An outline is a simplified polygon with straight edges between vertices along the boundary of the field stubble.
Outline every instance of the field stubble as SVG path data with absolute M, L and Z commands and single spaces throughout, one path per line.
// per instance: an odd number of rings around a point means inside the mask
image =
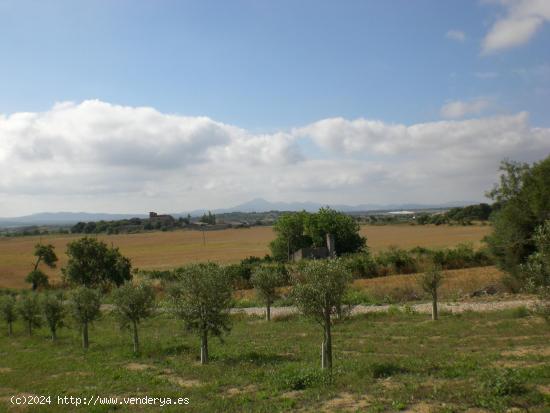
M 188 263 L 209 260 L 225 264 L 237 262 L 249 256 L 263 256 L 269 252 L 269 242 L 274 239 L 274 233 L 271 227 L 255 227 L 246 229 L 232 229 L 217 231 L 206 231 L 203 238 L 203 233 L 199 231 L 152 232 L 135 234 L 100 235 L 96 237 L 109 244 L 120 248 L 121 252 L 130 258 L 134 266 L 143 269 L 169 269 Z M 430 226 L 390 225 L 386 226 L 363 226 L 360 233 L 367 237 L 367 244 L 372 251 L 379 251 L 394 245 L 404 249 L 419 246 L 436 248 L 454 246 L 460 243 L 470 242 L 479 247 L 483 237 L 491 232 L 491 226 Z M 68 261 L 65 252 L 67 243 L 81 237 L 80 235 L 55 235 L 39 237 L 28 237 L 0 238 L 0 287 L 21 288 L 26 286 L 24 278 L 32 268 L 34 244 L 40 242 L 53 244 L 60 259 L 56 269 L 44 271 L 54 280 L 60 279 L 60 268 Z

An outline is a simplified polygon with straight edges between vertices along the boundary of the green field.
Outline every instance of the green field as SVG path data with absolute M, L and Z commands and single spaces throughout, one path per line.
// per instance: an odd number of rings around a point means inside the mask
M 46 329 L 37 330 L 33 337 L 25 336 L 23 324 L 16 323 L 14 337 L 7 337 L 3 330 L 0 334 L 0 410 L 21 411 L 10 406 L 10 395 L 52 395 L 52 406 L 27 407 L 25 411 L 36 412 L 75 411 L 79 408 L 57 406 L 57 396 L 92 397 L 189 397 L 189 405 L 176 407 L 116 406 L 116 411 L 271 412 L 298 409 L 302 411 L 397 411 L 430 412 L 503 411 L 516 406 L 521 411 L 550 412 L 550 330 L 540 319 L 529 315 L 525 309 L 489 313 L 444 314 L 439 322 L 431 322 L 426 315 L 397 313 L 363 315 L 335 323 L 334 330 L 335 369 L 332 381 L 319 370 L 320 327 L 297 316 L 268 323 L 257 318 L 234 315 L 234 328 L 223 344 L 211 339 L 211 363 L 203 367 L 198 364 L 198 339 L 184 332 L 179 322 L 163 314 L 142 324 L 142 355 L 133 357 L 129 332 L 121 330 L 108 314 L 90 331 L 91 347 L 87 352 L 81 350 L 77 328 L 61 331 L 59 343 L 49 342 Z M 115 406 L 85 406 L 82 411 L 102 412 L 113 411 Z

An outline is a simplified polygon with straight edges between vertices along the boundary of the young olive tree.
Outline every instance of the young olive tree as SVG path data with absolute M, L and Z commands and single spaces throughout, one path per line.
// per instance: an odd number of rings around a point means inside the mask
M 196 333 L 200 336 L 201 344 L 201 364 L 208 364 L 208 336 L 213 335 L 221 338 L 222 334 L 231 330 L 229 311 L 232 301 L 232 287 L 231 280 L 219 265 L 212 263 L 202 263 L 189 265 L 178 270 L 176 274 L 177 281 L 172 286 L 170 293 L 172 304 L 176 315 L 183 320 L 187 329 Z
M 36 293 L 31 293 L 22 295 L 17 303 L 17 309 L 19 314 L 23 321 L 27 324 L 28 332 L 29 336 L 32 335 L 32 331 L 33 327 L 40 327 L 42 323 L 40 307 L 38 297 Z
M 299 267 L 295 276 L 293 294 L 297 307 L 303 314 L 312 318 L 322 326 L 324 332 L 321 355 L 321 368 L 332 370 L 332 340 L 331 331 L 332 317 L 337 311 L 352 278 L 350 271 L 341 259 L 319 260 L 309 261 Z
M 279 296 L 277 288 L 282 286 L 284 283 L 285 277 L 282 270 L 279 266 L 269 265 L 263 265 L 255 268 L 251 277 L 251 281 L 260 299 L 264 301 L 266 305 L 266 320 L 271 321 L 271 306 L 273 303 Z
M 0 300 L 0 312 L 2 317 L 8 326 L 8 335 L 12 337 L 13 331 L 13 323 L 17 318 L 16 303 L 16 298 L 10 295 L 4 295 Z
M 155 297 L 153 288 L 147 284 L 143 284 L 135 285 L 128 282 L 115 290 L 114 295 L 115 313 L 123 328 L 131 326 L 133 333 L 133 341 L 134 353 L 139 353 L 139 346 L 138 325 L 142 320 L 151 316 L 156 308 Z
M 40 244 L 36 244 L 34 254 L 36 258 L 33 269 L 26 278 L 26 281 L 32 284 L 32 290 L 34 291 L 41 287 L 48 287 L 48 278 L 46 274 L 39 269 L 40 263 L 44 263 L 48 268 L 55 268 L 58 258 L 55 253 L 55 247 L 50 244 L 46 245 Z
M 51 333 L 51 337 L 52 341 L 56 341 L 57 337 L 57 333 L 58 329 L 64 325 L 64 320 L 66 313 L 62 295 L 50 293 L 51 294 L 46 294 L 42 297 L 41 304 L 43 313 Z
M 72 292 L 70 304 L 72 314 L 76 322 L 80 325 L 82 336 L 82 344 L 84 349 L 89 349 L 89 341 L 88 330 L 89 324 L 96 320 L 100 317 L 101 295 L 99 291 L 86 287 L 79 287 Z
M 430 294 L 432 301 L 432 320 L 438 320 L 438 290 L 441 285 L 444 278 L 442 272 L 438 267 L 434 266 L 419 276 L 418 282 L 424 292 Z

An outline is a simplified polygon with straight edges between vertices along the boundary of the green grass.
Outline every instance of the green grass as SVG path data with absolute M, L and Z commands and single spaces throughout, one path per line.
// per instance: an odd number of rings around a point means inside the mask
M 460 412 L 472 407 L 501 412 L 515 406 L 533 412 L 550 412 L 550 397 L 544 394 L 550 384 L 549 329 L 537 317 L 518 315 L 514 310 L 483 314 L 443 315 L 439 322 L 431 322 L 426 315 L 400 313 L 363 315 L 339 322 L 334 327 L 334 373 L 332 377 L 319 371 L 320 328 L 314 323 L 295 316 L 271 324 L 255 317 L 235 316 L 233 330 L 223 343 L 211 338 L 211 363 L 205 367 L 198 364 L 199 340 L 184 331 L 178 321 L 162 315 L 141 325 L 142 354 L 132 355 L 129 331 L 121 331 L 108 314 L 90 330 L 91 348 L 86 352 L 81 349 L 78 332 L 75 328 L 61 330 L 59 342 L 51 343 L 45 329 L 38 329 L 33 337 L 26 337 L 22 323 L 15 324 L 15 336 L 10 338 L 0 331 L 0 412 L 9 409 L 9 395 L 18 394 L 85 396 L 89 395 L 116 396 L 189 397 L 189 406 L 163 407 L 162 412 L 192 411 L 196 412 L 287 411 L 292 409 L 341 411 L 401 411 L 425 402 L 435 412 Z M 75 411 L 74 407 L 62 408 L 54 403 L 50 406 L 29 407 L 26 411 L 35 412 Z M 116 411 L 160 411 L 161 407 L 117 406 Z M 100 412 L 113 411 L 115 407 L 98 406 L 80 410 Z M 133 362 L 134 369 L 127 368 Z

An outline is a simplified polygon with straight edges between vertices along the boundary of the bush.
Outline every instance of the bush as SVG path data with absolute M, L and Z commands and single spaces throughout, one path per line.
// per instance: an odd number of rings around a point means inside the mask
M 331 379 L 330 374 L 325 371 L 309 368 L 293 368 L 288 370 L 278 371 L 273 373 L 273 378 L 275 386 L 281 390 L 303 390 L 307 388 L 317 387 L 316 386 L 329 384 Z
M 367 252 L 352 254 L 346 255 L 343 259 L 344 263 L 353 276 L 353 278 L 372 278 L 378 276 L 378 266 L 372 256 Z
M 376 258 L 376 263 L 380 266 L 388 268 L 391 274 L 408 274 L 417 272 L 417 262 L 411 254 L 405 250 L 394 247 L 390 247 L 389 250 L 381 252 Z
M 402 367 L 397 364 L 390 362 L 383 362 L 381 363 L 373 363 L 369 368 L 370 375 L 374 378 L 382 378 L 389 377 L 394 375 L 409 372 L 406 368 Z

